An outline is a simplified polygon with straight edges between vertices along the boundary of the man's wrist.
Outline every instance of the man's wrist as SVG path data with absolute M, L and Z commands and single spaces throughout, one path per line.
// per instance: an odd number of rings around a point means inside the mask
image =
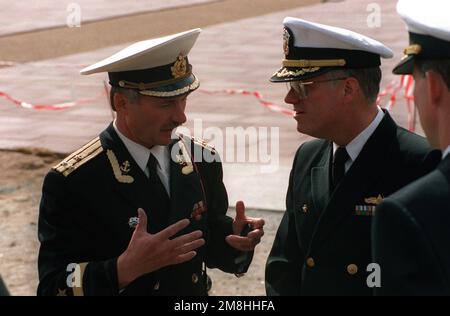
M 118 282 L 118 286 L 119 290 L 123 289 L 129 285 L 134 279 L 130 272 L 133 270 L 129 268 L 127 263 L 127 259 L 125 253 L 121 254 L 123 255 L 120 255 L 117 261 L 117 268 Z

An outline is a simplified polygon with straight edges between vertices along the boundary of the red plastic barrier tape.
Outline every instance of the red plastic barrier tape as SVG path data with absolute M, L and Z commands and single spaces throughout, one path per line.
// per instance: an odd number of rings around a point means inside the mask
M 105 96 L 105 93 L 103 92 L 99 95 L 95 97 L 89 98 L 79 99 L 75 101 L 56 104 L 31 104 L 20 100 L 15 98 L 8 94 L 0 91 L 0 97 L 8 100 L 17 106 L 28 109 L 43 110 L 61 110 L 73 107 L 79 105 L 90 103 L 100 98 Z
M 262 95 L 259 91 L 239 90 L 230 89 L 214 91 L 210 91 L 202 89 L 200 89 L 199 92 L 211 95 L 216 94 L 237 95 L 235 94 L 246 95 L 251 95 L 255 97 L 261 105 L 269 109 L 274 112 L 280 113 L 291 117 L 295 115 L 295 111 L 287 109 L 281 106 L 275 104 L 269 101 L 265 100 L 264 99 Z
M 408 114 L 408 129 L 411 131 L 415 131 L 416 123 L 416 113 L 413 102 L 414 102 L 413 89 L 414 91 L 414 83 L 412 75 L 402 75 L 399 80 L 395 80 L 386 86 L 386 88 L 382 91 L 379 94 L 377 102 L 379 104 L 382 97 L 390 96 L 387 106 L 388 111 L 391 111 L 395 105 L 397 100 L 397 96 L 400 91 L 403 91 L 403 97 L 406 101 L 407 110 Z
M 414 98 L 412 94 L 413 88 L 413 77 L 408 75 L 406 76 L 400 76 L 400 80 L 393 81 L 382 91 L 379 94 L 377 101 L 379 105 L 382 97 L 389 97 L 389 101 L 386 108 L 390 111 L 394 106 L 396 102 L 398 93 L 403 90 L 403 96 L 406 100 L 407 104 L 409 129 L 413 131 L 415 130 L 416 113 L 413 106 Z M 29 109 L 42 110 L 61 110 L 88 103 L 108 95 L 108 89 L 106 83 L 105 85 L 104 91 L 99 95 L 95 97 L 76 100 L 76 101 L 57 104 L 35 105 L 19 100 L 4 92 L 0 92 L 0 97 L 8 100 L 17 106 Z M 262 95 L 259 91 L 254 91 L 238 89 L 229 89 L 213 91 L 202 89 L 200 89 L 199 92 L 210 95 L 223 94 L 231 96 L 232 95 L 243 95 L 254 96 L 261 105 L 274 112 L 282 114 L 291 117 L 295 115 L 294 111 L 286 108 L 264 99 Z

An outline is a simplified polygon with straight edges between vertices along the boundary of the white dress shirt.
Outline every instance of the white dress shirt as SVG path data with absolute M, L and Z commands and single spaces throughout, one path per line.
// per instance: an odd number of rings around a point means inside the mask
M 443 159 L 445 159 L 450 153 L 450 146 L 448 146 L 444 152 L 443 155 Z
M 147 166 L 148 161 L 151 153 L 153 154 L 157 160 L 157 173 L 170 198 L 170 155 L 169 150 L 167 146 L 154 146 L 150 149 L 147 148 L 131 140 L 121 133 L 118 129 L 114 120 L 113 126 L 119 137 L 122 141 L 130 154 L 141 169 L 148 178 L 149 176 L 149 170 Z
M 345 147 L 350 157 L 345 164 L 345 173 L 349 170 L 353 163 L 357 158 L 368 140 L 375 131 L 383 119 L 385 114 L 378 106 L 378 112 L 375 118 L 364 131 L 363 131 L 356 137 Z M 333 156 L 339 146 L 333 142 Z

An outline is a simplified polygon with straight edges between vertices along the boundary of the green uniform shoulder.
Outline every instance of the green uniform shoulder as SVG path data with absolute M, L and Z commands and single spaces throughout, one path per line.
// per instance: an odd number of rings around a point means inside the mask
M 95 138 L 88 143 L 76 151 L 71 154 L 62 161 L 57 165 L 51 168 L 62 174 L 66 177 L 74 171 L 104 151 L 100 141 L 99 137 Z

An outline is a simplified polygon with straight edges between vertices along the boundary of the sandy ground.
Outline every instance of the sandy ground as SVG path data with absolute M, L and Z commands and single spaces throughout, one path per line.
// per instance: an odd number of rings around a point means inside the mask
M 47 151 L 28 149 L 24 149 L 17 151 L 0 151 L 0 165 L 2 165 L 2 174 L 0 181 L 0 272 L 12 295 L 35 295 L 38 280 L 36 263 L 39 246 L 37 238 L 37 216 L 43 178 L 49 169 L 60 160 L 61 156 Z M 246 275 L 241 278 L 237 278 L 233 275 L 226 274 L 216 269 L 208 271 L 213 280 L 211 295 L 265 295 L 264 286 L 264 267 L 266 259 L 274 238 L 274 234 L 281 218 L 282 213 L 264 211 L 248 210 L 248 216 L 263 217 L 266 221 L 266 233 L 261 244 L 257 248 L 252 265 Z M 231 210 L 229 216 L 235 216 Z
M 13 295 L 34 295 L 37 283 L 37 276 L 36 261 L 38 248 L 37 233 L 37 212 L 43 178 L 49 167 L 59 159 L 52 154 L 43 152 L 39 155 L 0 151 L 0 163 L 2 167 L 2 175 L 0 179 L 0 272 L 10 290 Z

